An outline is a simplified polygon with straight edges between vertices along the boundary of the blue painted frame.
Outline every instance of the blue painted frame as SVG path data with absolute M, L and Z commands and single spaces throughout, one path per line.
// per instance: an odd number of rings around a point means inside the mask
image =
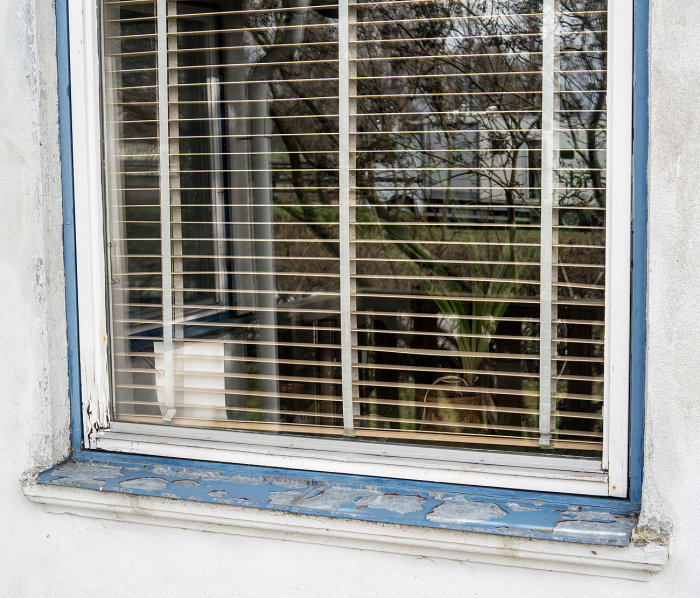
M 631 296 L 632 318 L 630 358 L 630 393 L 629 494 L 626 500 L 581 496 L 567 496 L 569 502 L 591 507 L 638 510 L 641 502 L 645 392 L 646 325 L 648 188 L 647 175 L 649 132 L 648 95 L 649 90 L 648 63 L 649 0 L 634 0 L 634 91 L 633 192 L 632 291 Z M 56 0 L 59 117 L 63 206 L 63 235 L 65 271 L 69 386 L 71 413 L 71 427 L 70 436 L 73 462 L 102 464 L 123 462 L 129 457 L 121 454 L 84 450 L 82 443 L 82 417 L 80 371 L 78 300 L 75 233 L 69 39 L 68 0 Z M 173 466 L 229 469 L 239 467 L 200 462 L 190 462 L 154 457 L 142 458 L 144 464 L 167 464 Z M 506 491 L 490 489 L 492 496 L 516 496 L 521 500 L 538 500 L 546 495 L 540 492 Z M 340 475 L 314 472 L 301 472 L 318 480 L 335 481 Z M 260 474 L 283 471 L 260 467 L 244 467 L 246 472 L 256 471 Z M 542 515 L 532 510 L 530 514 L 533 526 Z M 300 472 L 283 470 L 290 477 L 299 477 Z M 357 476 L 343 476 L 350 483 Z M 408 485 L 417 486 L 415 482 L 404 482 Z M 41 474 L 46 477 L 53 469 Z
M 77 273 L 73 168 L 70 64 L 68 0 L 56 0 L 55 4 L 57 35 L 58 103 L 59 111 L 60 151 L 61 160 L 63 228 L 63 243 L 65 274 L 65 291 L 67 326 L 69 393 L 71 418 L 70 442 L 73 453 L 79 453 L 82 449 L 82 419 L 79 336 Z
M 647 237 L 648 215 L 648 184 L 647 177 L 649 137 L 649 85 L 648 62 L 649 24 L 649 0 L 634 0 L 634 74 L 633 127 L 633 189 L 632 290 L 631 305 L 632 321 L 630 343 L 631 348 L 630 385 L 629 500 L 635 503 L 641 503 L 643 471 L 643 442 L 646 380 L 646 337 L 647 315 L 646 307 L 647 287 Z

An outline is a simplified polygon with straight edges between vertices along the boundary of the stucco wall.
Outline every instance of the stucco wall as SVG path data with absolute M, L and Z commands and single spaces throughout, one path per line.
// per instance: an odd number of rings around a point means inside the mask
M 0 157 L 0 203 L 4 226 L 0 238 L 0 285 L 2 300 L 0 337 L 0 594 L 4 596 L 53 596 L 95 594 L 103 589 L 111 596 L 321 596 L 570 596 L 700 596 L 700 517 L 697 506 L 700 487 L 700 365 L 693 348 L 700 345 L 700 251 L 700 130 L 700 13 L 697 0 L 652 0 L 648 378 L 644 504 L 643 518 L 655 527 L 672 526 L 671 558 L 664 570 L 647 582 L 600 579 L 596 577 L 403 556 L 307 544 L 231 536 L 51 514 L 24 498 L 19 481 L 24 472 L 57 462 L 67 452 L 67 385 L 61 239 L 61 207 L 56 96 L 54 15 L 51 3 L 35 0 L 7 0 L 0 4 Z

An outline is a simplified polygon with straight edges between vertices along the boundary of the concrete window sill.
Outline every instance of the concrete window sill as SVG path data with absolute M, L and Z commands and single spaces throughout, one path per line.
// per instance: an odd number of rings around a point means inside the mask
M 661 569 L 668 557 L 667 547 L 653 544 L 635 545 L 630 539 L 636 523 L 636 510 L 624 501 L 462 486 L 268 468 L 205 463 L 85 451 L 70 460 L 24 480 L 24 494 L 53 512 L 166 526 L 432 557 L 641 580 Z

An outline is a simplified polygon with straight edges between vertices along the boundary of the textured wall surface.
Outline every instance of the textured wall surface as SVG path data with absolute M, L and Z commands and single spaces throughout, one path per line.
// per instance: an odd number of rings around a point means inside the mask
M 4 530 L 1 554 L 7 555 L 8 547 L 19 541 L 21 529 L 26 529 L 32 513 L 19 499 L 18 475 L 25 469 L 50 463 L 68 451 L 65 430 L 68 416 L 63 271 L 61 244 L 61 198 L 56 101 L 55 24 L 49 4 L 38 10 L 33 1 L 15 0 L 0 4 L 0 157 L 0 212 L 2 219 L 0 238 L 0 301 L 2 305 L 0 320 L 0 389 L 0 473 L 0 528 Z M 0 570 L 17 568 L 17 564 L 5 558 Z
M 610 580 L 593 577 L 398 555 L 268 539 L 216 534 L 46 513 L 23 496 L 19 479 L 24 472 L 56 463 L 67 451 L 67 387 L 61 239 L 61 208 L 56 93 L 54 17 L 52 3 L 35 0 L 7 0 L 0 4 L 0 115 L 0 213 L 4 216 L 0 245 L 1 322 L 0 331 L 0 531 L 0 596 L 59 596 L 99 592 L 102 587 L 109 596 L 425 596 L 621 596 L 697 597 L 700 593 L 700 510 L 700 363 L 694 348 L 700 345 L 700 218 L 700 35 L 700 13 L 697 0 L 652 0 L 651 41 L 651 100 L 648 381 L 643 519 L 651 532 L 671 529 L 671 557 L 664 570 L 647 582 Z
M 700 102 L 700 39 L 697 34 L 700 27 L 699 4 L 694 0 L 674 1 L 652 0 L 650 66 L 649 244 L 649 268 L 648 317 L 646 452 L 643 514 L 655 525 L 673 527 L 671 559 L 668 570 L 659 580 L 659 591 L 665 596 L 700 596 L 700 569 L 692 563 L 700 560 L 700 512 L 696 507 L 700 490 L 700 360 L 697 349 L 700 345 L 700 311 L 697 298 L 700 293 L 700 188 Z

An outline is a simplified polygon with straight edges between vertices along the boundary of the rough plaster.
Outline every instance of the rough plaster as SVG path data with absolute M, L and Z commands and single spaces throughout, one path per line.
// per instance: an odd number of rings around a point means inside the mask
M 55 24 L 49 3 L 41 3 L 38 10 L 31 0 L 13 0 L 0 4 L 0 36 L 1 76 L 0 112 L 3 116 L 0 131 L 0 190 L 0 211 L 4 228 L 0 237 L 0 278 L 2 282 L 2 324 L 0 328 L 0 403 L 2 407 L 2 453 L 8 466 L 2 468 L 3 473 L 15 473 L 30 464 L 37 467 L 50 463 L 68 451 L 65 430 L 68 415 L 63 267 L 61 243 L 61 197 L 56 100 Z M 3 475 L 1 484 L 16 486 L 16 481 Z
M 23 497 L 18 479 L 26 469 L 46 467 L 66 453 L 68 415 L 62 263 L 53 6 L 40 0 L 7 0 L 0 4 L 0 106 L 3 117 L 0 129 L 0 208 L 4 216 L 0 247 L 0 280 L 2 284 L 2 317 L 0 329 L 0 456 L 0 594 L 18 596 L 57 596 L 93 593 L 103 584 L 109 596 L 273 596 L 367 596 L 390 595 L 415 596 L 613 596 L 697 597 L 700 593 L 699 513 L 696 500 L 700 492 L 700 370 L 694 348 L 700 345 L 700 252 L 700 177 L 700 104 L 697 99 L 700 83 L 700 13 L 697 0 L 652 0 L 648 378 L 645 469 L 643 504 L 644 539 L 671 530 L 671 558 L 664 570 L 648 582 L 601 580 L 594 577 L 413 557 L 256 538 L 249 538 L 49 514 Z
M 700 422 L 700 363 L 695 350 L 700 344 L 700 312 L 697 307 L 697 297 L 700 290 L 700 222 L 697 216 L 700 205 L 700 181 L 697 176 L 700 157 L 700 106 L 698 102 L 700 75 L 700 45 L 697 34 L 700 23 L 697 1 L 673 2 L 655 0 L 652 5 L 650 56 L 650 86 L 649 255 L 647 412 L 645 436 L 645 473 L 642 520 L 649 534 L 670 532 L 673 561 L 667 576 L 667 593 L 688 591 L 690 596 L 700 594 L 700 573 L 697 566 L 675 569 L 687 558 L 697 560 L 697 537 L 700 532 L 700 514 L 693 508 L 700 490 L 700 443 L 697 428 Z

